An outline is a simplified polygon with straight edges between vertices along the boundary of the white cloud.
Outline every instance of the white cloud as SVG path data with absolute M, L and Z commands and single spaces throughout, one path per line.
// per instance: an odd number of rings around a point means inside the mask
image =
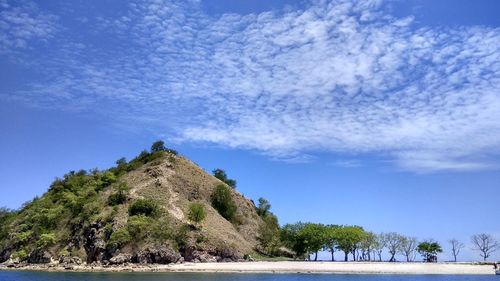
M 57 100 L 61 107 L 76 106 L 97 110 L 103 102 L 119 104 L 114 110 L 119 119 L 129 120 L 136 115 L 148 120 L 149 126 L 167 127 L 179 141 L 209 142 L 236 148 L 255 149 L 274 157 L 293 157 L 324 150 L 337 153 L 373 153 L 392 158 L 399 167 L 416 171 L 453 170 L 475 170 L 495 167 L 494 158 L 500 150 L 500 86 L 500 28 L 468 27 L 417 28 L 412 26 L 413 18 L 396 18 L 389 15 L 380 1 L 348 1 L 312 2 L 303 10 L 244 15 L 226 14 L 216 17 L 205 14 L 196 2 L 142 1 L 131 5 L 129 13 L 116 18 L 102 20 L 102 26 L 114 27 L 118 38 L 126 37 L 130 48 L 94 52 L 92 57 L 77 60 L 72 52 L 54 67 L 54 81 L 41 83 L 26 92 L 17 93 L 16 97 L 40 103 Z M 69 74 L 59 77 L 60 68 Z
M 33 2 L 25 1 L 16 1 L 0 0 L 0 54 L 14 52 L 19 49 L 26 49 L 31 40 L 45 40 L 51 38 L 57 29 L 57 17 L 48 13 L 41 12 Z

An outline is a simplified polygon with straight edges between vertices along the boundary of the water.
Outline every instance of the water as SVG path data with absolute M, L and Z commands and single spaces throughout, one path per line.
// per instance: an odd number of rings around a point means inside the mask
M 196 281 L 200 280 L 207 281 L 345 281 L 448 281 L 487 281 L 491 280 L 500 281 L 500 276 L 490 275 L 474 276 L 476 275 L 337 275 L 315 274 L 311 275 L 295 274 L 243 274 L 191 273 L 65 273 L 27 272 L 5 271 L 0 271 L 0 281 Z

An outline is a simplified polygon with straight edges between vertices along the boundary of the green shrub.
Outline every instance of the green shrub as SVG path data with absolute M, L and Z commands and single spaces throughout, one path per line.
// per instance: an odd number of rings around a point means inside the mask
M 25 260 L 28 256 L 28 254 L 25 249 L 21 249 L 17 251 L 12 254 L 12 258 L 19 258 L 20 262 L 21 261 Z
M 122 204 L 126 202 L 127 196 L 121 191 L 117 191 L 119 192 L 112 193 L 108 198 L 108 205 L 110 206 L 114 206 Z
M 59 256 L 62 257 L 67 257 L 71 255 L 71 254 L 67 248 L 62 249 L 59 253 Z
M 151 236 L 154 241 L 158 243 L 164 243 L 169 240 L 172 240 L 174 236 L 174 230 L 169 222 L 167 218 L 163 217 L 158 220 L 157 219 L 152 227 L 151 234 Z
M 99 183 L 97 187 L 96 186 L 96 190 L 101 190 L 110 185 L 114 183 L 117 179 L 114 173 L 110 172 L 111 171 L 106 171 L 99 176 Z
M 154 217 L 158 215 L 159 211 L 159 209 L 156 203 L 150 200 L 144 199 L 138 199 L 129 206 L 129 210 L 128 211 L 130 216 L 143 215 L 151 217 Z
M 45 249 L 55 244 L 56 242 L 56 235 L 53 233 L 47 233 L 45 234 L 41 234 L 40 237 L 37 242 L 36 245 L 38 249 Z
M 236 189 L 236 181 L 233 179 L 228 178 L 226 173 L 224 170 L 220 169 L 216 169 L 212 171 L 214 176 L 215 177 L 228 185 L 234 189 L 235 187 Z
M 163 141 L 159 140 L 159 141 L 154 142 L 151 147 L 151 153 L 153 153 L 157 152 L 166 151 L 166 148 Z
M 132 238 L 127 228 L 121 228 L 111 234 L 109 239 L 107 243 L 107 247 L 117 249 L 122 247 L 130 242 L 131 242 Z
M 133 216 L 129 217 L 127 224 L 127 229 L 129 233 L 134 240 L 135 241 L 140 241 L 150 236 L 151 235 L 151 231 L 155 225 L 155 221 L 151 218 L 143 215 L 135 215 L 137 216 Z
M 211 197 L 212 201 L 212 206 L 218 211 L 221 216 L 230 221 L 234 220 L 236 216 L 237 207 L 232 197 L 232 193 L 230 189 L 225 185 L 221 184 L 217 185 Z
M 201 203 L 191 203 L 189 207 L 188 215 L 188 219 L 194 223 L 195 224 L 199 224 L 205 219 L 206 215 L 206 213 L 204 205 Z
M 25 244 L 31 238 L 33 234 L 33 231 L 31 230 L 27 230 L 22 232 L 14 234 L 14 238 L 17 242 L 21 244 Z

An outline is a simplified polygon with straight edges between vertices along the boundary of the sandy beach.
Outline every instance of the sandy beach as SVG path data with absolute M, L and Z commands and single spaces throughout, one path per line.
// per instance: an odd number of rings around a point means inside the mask
M 186 272 L 241 273 L 321 273 L 344 274 L 443 274 L 494 275 L 495 271 L 493 265 L 466 263 L 437 263 L 433 264 L 427 263 L 398 263 L 376 262 L 302 262 L 285 261 L 281 262 L 250 262 L 228 263 L 187 263 L 168 265 L 135 265 L 113 266 L 77 266 L 65 267 L 58 265 L 31 265 L 14 268 L 9 268 L 5 266 L 0 266 L 0 270 L 26 270 L 59 271 L 98 272 Z

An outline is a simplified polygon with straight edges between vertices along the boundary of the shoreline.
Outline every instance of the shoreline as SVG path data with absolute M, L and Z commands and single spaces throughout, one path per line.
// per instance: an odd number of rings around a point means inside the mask
M 493 264 L 466 263 L 402 263 L 376 262 L 312 262 L 290 261 L 278 261 L 276 262 L 244 262 L 222 263 L 186 263 L 165 265 L 157 264 L 146 265 L 134 264 L 111 266 L 70 265 L 50 264 L 37 265 L 33 264 L 16 267 L 9 267 L 6 265 L 0 265 L 0 271 L 32 271 L 55 272 L 154 272 L 195 273 L 243 273 L 298 274 L 405 274 L 409 275 L 416 274 L 478 275 L 495 275 L 495 270 Z

